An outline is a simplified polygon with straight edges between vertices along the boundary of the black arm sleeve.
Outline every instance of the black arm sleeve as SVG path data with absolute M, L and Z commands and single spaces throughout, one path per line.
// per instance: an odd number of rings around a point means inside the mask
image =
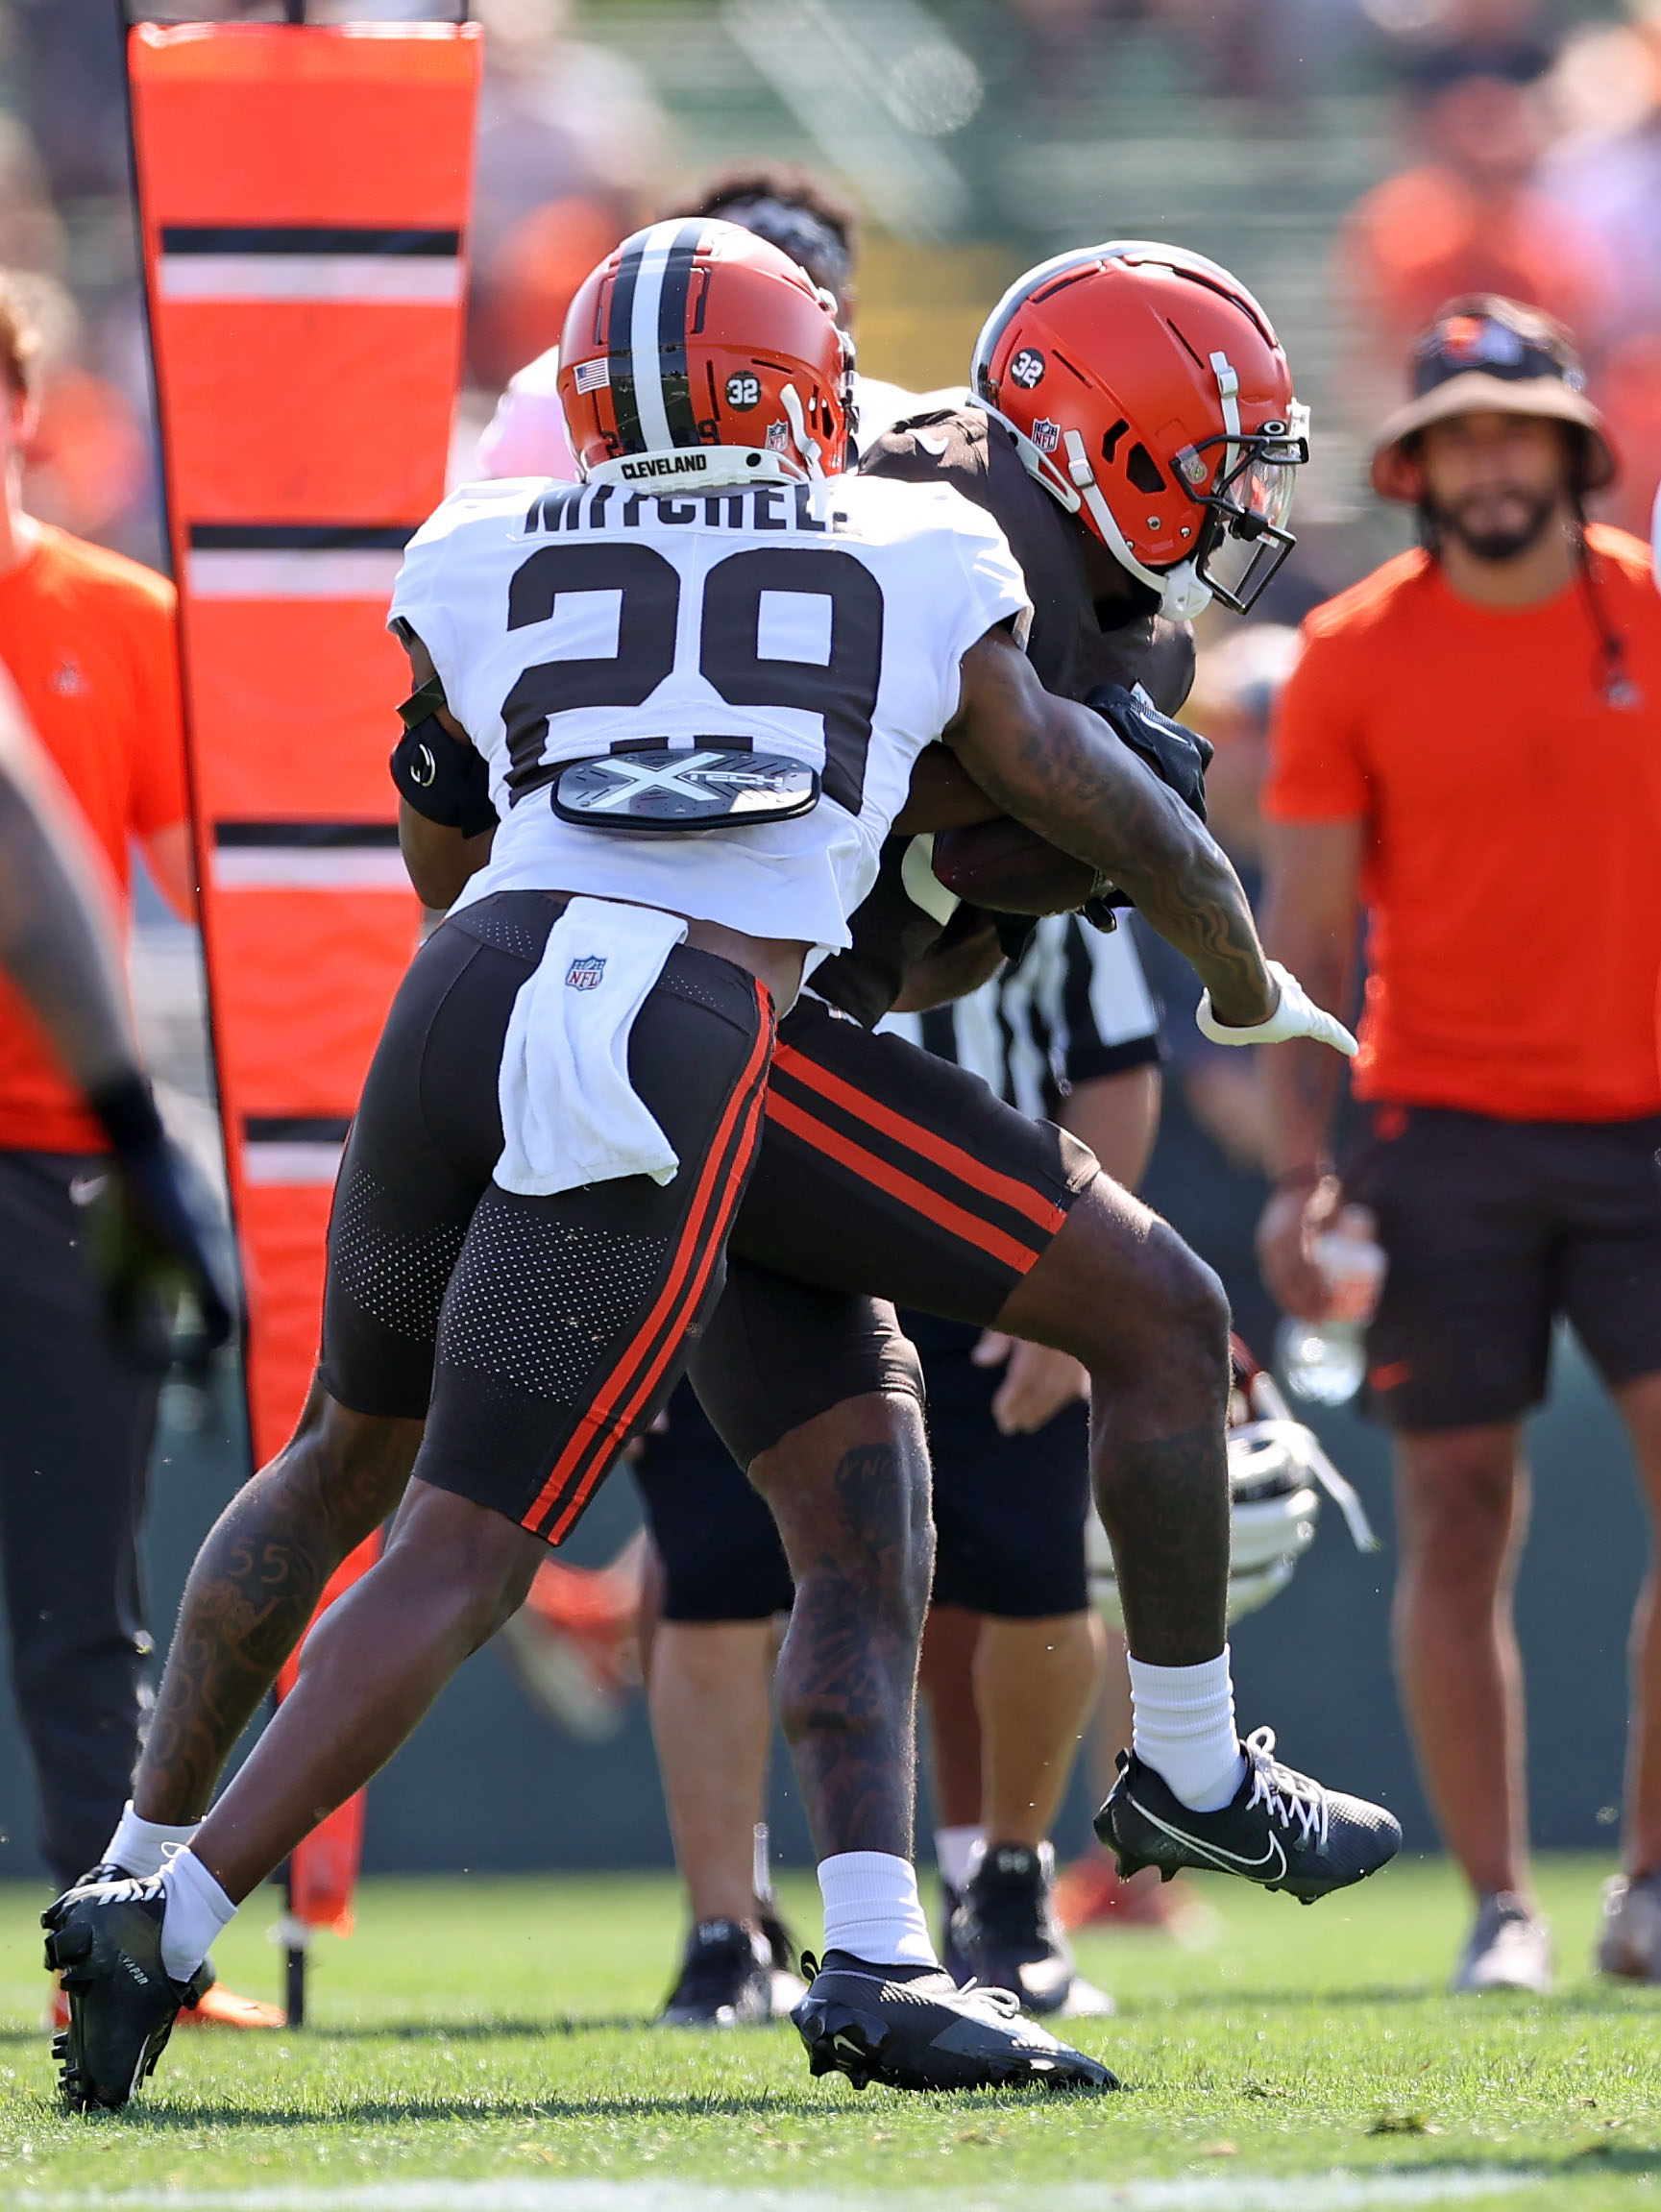
M 401 795 L 416 813 L 440 825 L 454 828 L 471 837 L 495 827 L 499 818 L 490 797 L 487 764 L 474 747 L 452 735 L 431 714 L 408 727 L 390 756 L 390 773 Z

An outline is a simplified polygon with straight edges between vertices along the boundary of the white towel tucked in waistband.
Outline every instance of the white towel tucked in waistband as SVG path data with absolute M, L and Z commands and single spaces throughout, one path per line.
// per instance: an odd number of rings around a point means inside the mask
M 686 921 L 658 910 L 576 896 L 554 924 L 537 970 L 520 986 L 508 1023 L 499 1075 L 499 1099 L 505 1141 L 493 1179 L 502 1188 L 525 1196 L 550 1196 L 571 1188 L 644 1173 L 661 1184 L 672 1181 L 680 1163 L 663 1130 L 630 1084 L 627 1049 L 634 1021 L 672 950 L 687 936 Z

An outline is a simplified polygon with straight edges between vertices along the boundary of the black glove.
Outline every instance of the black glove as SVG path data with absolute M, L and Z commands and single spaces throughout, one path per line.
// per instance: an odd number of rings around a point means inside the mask
M 165 1135 L 148 1082 L 135 1072 L 102 1088 L 87 1101 L 109 1136 L 113 1155 L 111 1177 L 89 1217 L 90 1257 L 103 1284 L 108 1320 L 119 1346 L 141 1371 L 160 1374 L 177 1363 L 196 1381 L 204 1379 L 212 1355 L 232 1333 L 232 1301 L 212 1248 L 211 1209 L 188 1162 Z M 188 1294 L 196 1309 L 195 1320 L 180 1331 L 180 1294 Z
M 1179 723 L 1118 684 L 1103 684 L 1087 693 L 1083 703 L 1103 717 L 1113 731 L 1203 822 L 1206 818 L 1205 773 L 1214 754 L 1208 739 Z
M 996 912 L 989 913 L 1003 957 L 1012 966 L 1018 963 L 1030 946 L 1038 930 L 1038 917 Z

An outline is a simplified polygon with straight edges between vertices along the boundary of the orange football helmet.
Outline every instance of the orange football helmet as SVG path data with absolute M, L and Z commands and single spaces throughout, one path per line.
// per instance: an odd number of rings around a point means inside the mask
M 739 225 L 708 218 L 656 223 L 625 239 L 586 280 L 571 304 L 561 343 L 558 392 L 579 471 L 585 478 L 671 489 L 809 478 L 838 473 L 845 467 L 852 423 L 852 347 L 837 326 L 834 300 L 783 253 Z
M 1295 543 L 1286 527 L 1296 467 L 1307 459 L 1308 412 L 1294 400 L 1287 359 L 1265 314 L 1251 293 L 1221 266 L 1181 248 L 1121 240 L 1056 256 L 1017 279 L 986 324 L 976 344 L 970 379 L 980 402 L 1013 431 L 1029 472 L 1091 529 L 1130 573 L 1160 595 L 1162 612 L 1179 620 L 1199 613 L 1213 596 L 1242 613 L 1258 596 Z

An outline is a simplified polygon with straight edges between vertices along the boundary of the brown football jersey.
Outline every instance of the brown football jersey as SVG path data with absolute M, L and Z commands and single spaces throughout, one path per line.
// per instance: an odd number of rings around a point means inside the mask
M 1093 602 L 1077 525 L 1028 473 L 1007 429 L 976 407 L 920 415 L 896 424 L 862 457 L 861 472 L 924 483 L 948 483 L 995 518 L 1023 572 L 1034 611 L 1027 654 L 1046 690 L 1077 700 L 1107 681 L 1144 689 L 1160 711 L 1175 715 L 1187 696 L 1194 673 L 1192 625 L 1173 623 L 1146 607 L 1151 594 Z M 821 962 L 811 979 L 814 991 L 868 1027 L 893 1006 L 910 967 L 937 946 L 946 926 L 957 933 L 975 924 L 973 914 L 961 908 L 948 924 L 914 901 L 903 877 L 909 835 L 899 834 L 885 842 L 877 883 L 851 918 L 852 947 Z

